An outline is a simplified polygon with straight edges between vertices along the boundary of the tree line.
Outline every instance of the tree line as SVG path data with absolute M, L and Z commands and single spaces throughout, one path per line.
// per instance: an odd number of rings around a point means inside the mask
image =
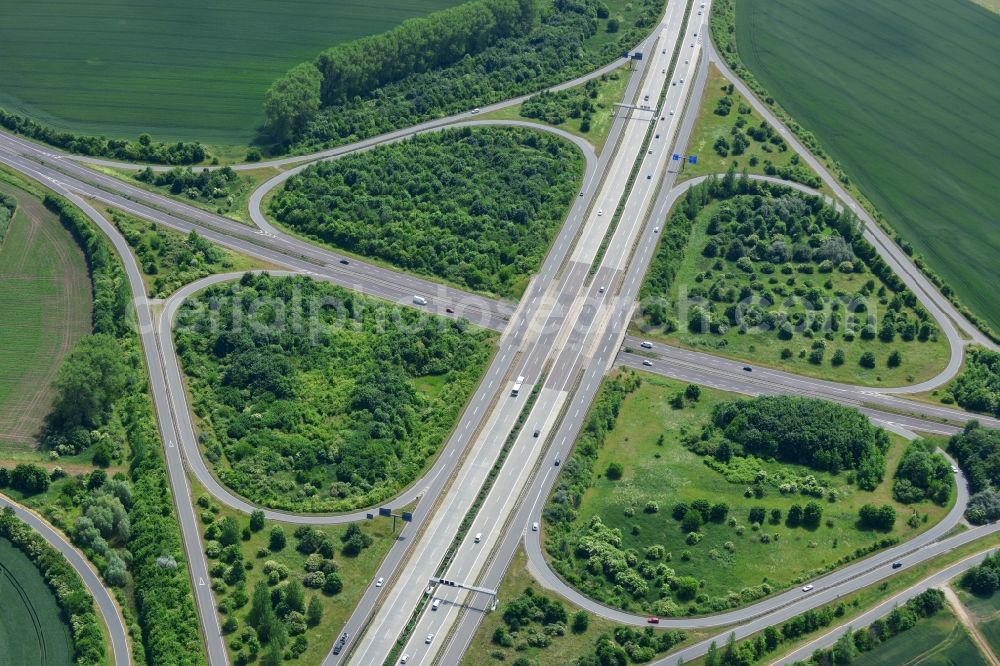
M 184 142 L 168 143 L 154 141 L 148 133 L 141 134 L 137 140 L 112 139 L 102 136 L 79 135 L 54 129 L 25 116 L 13 113 L 0 109 L 0 125 L 12 132 L 75 153 L 90 156 L 117 159 L 126 161 L 147 162 L 162 164 L 190 164 L 204 162 L 209 156 L 204 147 L 198 142 Z
M 39 570 L 53 594 L 68 623 L 73 645 L 74 663 L 80 666 L 96 666 L 106 664 L 108 656 L 104 632 L 97 614 L 92 596 L 74 569 L 56 549 L 47 543 L 43 537 L 17 518 L 12 508 L 6 506 L 0 514 L 0 536 L 7 539 L 30 559 Z
M 275 140 L 284 142 L 300 131 L 320 107 L 344 102 L 357 96 L 369 94 L 380 86 L 401 80 L 411 75 L 447 66 L 464 57 L 478 53 L 501 38 L 527 32 L 537 16 L 536 0 L 475 0 L 419 18 L 409 19 L 390 31 L 340 44 L 324 51 L 311 63 L 302 63 L 274 82 L 264 98 L 265 126 Z
M 538 18 L 529 29 L 516 31 L 475 53 L 470 53 L 446 66 L 410 73 L 399 80 L 387 81 L 340 100 L 319 94 L 324 78 L 312 62 L 297 66 L 271 90 L 266 103 L 268 138 L 281 148 L 301 152 L 347 143 L 431 119 L 530 93 L 586 73 L 619 57 L 623 51 L 632 48 L 657 21 L 663 4 L 660 0 L 641 0 L 640 14 L 632 26 L 597 46 L 588 42 L 597 33 L 597 17 L 608 10 L 600 0 L 560 0 L 550 5 L 539 5 Z
M 12 196 L 0 192 L 0 242 L 2 242 L 6 234 L 8 228 L 17 206 L 17 200 Z
M 132 575 L 131 593 L 134 600 L 142 648 L 147 664 L 199 665 L 205 662 L 199 627 L 159 436 L 148 391 L 146 371 L 131 309 L 127 277 L 108 240 L 67 200 L 49 194 L 44 202 L 76 237 L 85 253 L 94 290 L 93 339 L 89 344 L 98 358 L 106 359 L 111 354 L 119 355 L 126 376 L 117 394 L 107 393 L 101 397 L 101 405 L 112 414 L 99 430 L 127 444 L 128 479 L 131 485 L 127 540 L 117 531 L 116 538 L 124 540 L 128 556 L 124 558 Z M 74 434 L 87 429 L 74 427 L 68 433 L 61 429 L 62 422 L 56 419 L 45 443 L 65 442 Z M 61 391 L 78 390 L 80 384 L 61 384 Z M 71 397 L 63 393 L 55 401 L 69 403 Z
M 456 129 L 428 134 L 333 161 L 319 163 L 288 179 L 272 200 L 269 211 L 280 222 L 340 249 L 385 260 L 403 269 L 437 277 L 473 290 L 508 296 L 538 268 L 578 186 L 583 164 L 576 147 L 563 140 L 531 129 L 486 127 Z
M 720 436 L 732 443 L 735 454 L 751 453 L 764 458 L 772 457 L 782 461 L 803 464 L 816 469 L 837 473 L 844 470 L 854 470 L 856 483 L 863 490 L 873 491 L 882 480 L 889 441 L 887 433 L 876 427 L 857 410 L 819 399 L 788 396 L 761 396 L 748 400 L 737 400 L 718 403 L 713 410 L 712 420 L 703 433 L 703 437 Z

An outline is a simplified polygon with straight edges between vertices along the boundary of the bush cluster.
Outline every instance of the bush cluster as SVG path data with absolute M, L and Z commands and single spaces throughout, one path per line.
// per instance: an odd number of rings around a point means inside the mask
M 905 452 L 895 472 L 892 492 L 894 499 L 905 504 L 909 504 L 929 499 L 943 506 L 950 499 L 955 483 L 950 463 L 939 453 L 935 452 L 929 442 L 918 441 L 910 445 Z

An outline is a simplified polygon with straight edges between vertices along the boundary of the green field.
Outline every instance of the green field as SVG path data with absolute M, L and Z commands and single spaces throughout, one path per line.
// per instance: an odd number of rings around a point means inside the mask
M 974 666 L 985 663 L 977 649 L 961 625 L 949 611 L 945 610 L 930 618 L 920 620 L 915 628 L 891 638 L 885 643 L 868 652 L 861 654 L 851 663 L 855 666 L 883 666 L 890 664 L 897 666 Z
M 164 140 L 199 140 L 214 144 L 244 144 L 253 138 L 262 120 L 263 95 L 272 81 L 294 65 L 339 42 L 386 30 L 407 19 L 457 4 L 462 0 L 385 0 L 361 1 L 285 0 L 279 5 L 268 0 L 248 0 L 238 3 L 208 3 L 185 0 L 166 2 L 111 0 L 99 3 L 80 3 L 73 0 L 42 0 L 5 4 L 0 31 L 0 105 L 64 130 L 130 138 L 147 131 Z
M 996 154 L 1000 154 L 1000 134 L 996 130 L 996 116 L 1000 103 L 1000 69 L 995 65 L 1000 16 L 970 2 L 929 2 L 846 0 L 834 4 L 820 0 L 743 0 L 737 3 L 737 39 L 742 59 L 775 99 L 818 138 L 889 221 L 957 292 L 961 299 L 995 328 L 1000 327 L 1000 300 L 982 284 L 1000 262 L 1000 237 L 993 233 L 1000 196 L 993 174 Z
M 63 619 L 57 602 L 38 570 L 26 556 L 6 539 L 0 539 L 0 597 L 3 601 L 3 611 L 0 615 L 0 664 L 31 666 L 54 666 L 73 664 L 73 647 L 69 626 Z
M 25 451 L 33 446 L 51 404 L 52 394 L 49 387 L 62 360 L 78 339 L 89 332 L 91 311 L 90 283 L 83 255 L 72 236 L 35 196 L 4 181 L 0 183 L 0 191 L 17 198 L 19 207 L 0 249 L 0 354 L 0 451 Z
M 706 458 L 691 451 L 680 440 L 687 436 L 696 437 L 716 404 L 734 396 L 702 387 L 699 400 L 679 410 L 670 404 L 671 398 L 686 385 L 642 372 L 641 386 L 623 400 L 614 429 L 610 429 L 592 467 L 599 476 L 584 494 L 570 527 L 571 535 L 583 530 L 597 516 L 609 528 L 621 530 L 621 550 L 639 554 L 638 573 L 650 582 L 648 594 L 639 598 L 613 591 L 603 575 L 586 572 L 587 559 L 571 556 L 573 537 L 557 526 L 546 534 L 546 548 L 559 572 L 590 597 L 627 609 L 666 615 L 682 613 L 687 609 L 671 601 L 667 588 L 652 584 L 652 575 L 643 573 L 643 555 L 652 546 L 662 545 L 666 554 L 650 563 L 655 566 L 665 563 L 677 578 L 689 576 L 701 581 L 698 603 L 701 610 L 710 599 L 725 599 L 736 593 L 737 605 L 748 603 L 754 595 L 742 589 L 768 583 L 774 592 L 832 567 L 838 560 L 881 539 L 884 534 L 856 528 L 858 508 L 865 503 L 892 504 L 898 515 L 891 535 L 905 541 L 938 521 L 948 509 L 926 502 L 907 507 L 891 500 L 892 476 L 906 444 L 895 435 L 886 457 L 886 479 L 872 492 L 862 491 L 847 481 L 848 474 L 831 474 L 792 464 L 757 460 L 754 469 L 763 470 L 769 480 L 764 498 L 746 497 L 747 483 L 729 482 L 722 474 L 706 466 Z M 783 519 L 792 504 L 803 505 L 812 498 L 798 493 L 781 494 L 776 486 L 782 474 L 802 480 L 811 475 L 821 486 L 838 494 L 836 503 L 821 499 L 823 522 L 818 528 L 788 527 Z M 692 545 L 671 514 L 675 502 L 691 503 L 699 498 L 728 504 L 730 522 L 707 522 L 701 526 L 702 540 Z M 777 524 L 769 518 L 755 531 L 747 516 L 752 507 L 781 510 L 782 518 Z M 611 480 L 604 474 L 613 461 L 623 467 L 621 479 Z M 929 518 L 915 527 L 906 524 L 913 509 Z M 658 507 L 654 512 L 646 508 L 651 501 Z
M 991 647 L 995 654 L 1000 655 L 1000 594 L 994 594 L 988 598 L 984 598 L 973 595 L 962 590 L 957 590 L 958 595 L 978 626 L 980 632 Z

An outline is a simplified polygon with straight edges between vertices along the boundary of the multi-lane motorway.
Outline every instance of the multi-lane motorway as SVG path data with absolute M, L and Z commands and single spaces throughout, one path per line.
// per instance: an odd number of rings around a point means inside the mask
M 268 223 L 260 208 L 265 194 L 303 166 L 294 167 L 264 184 L 251 198 L 252 228 L 120 181 L 82 166 L 83 161 L 0 132 L 0 160 L 71 199 L 107 233 L 124 260 L 135 301 L 156 409 L 210 663 L 227 664 L 183 462 L 218 500 L 244 511 L 255 508 L 216 481 L 199 453 L 171 336 L 172 317 L 182 300 L 207 284 L 227 278 L 219 275 L 188 286 L 163 303 L 162 314 L 154 315 L 136 264 L 122 238 L 88 202 L 102 202 L 181 231 L 196 229 L 208 239 L 278 266 L 404 304 L 423 295 L 429 311 L 444 315 L 447 307 L 474 323 L 503 332 L 497 354 L 452 435 L 428 473 L 386 506 L 401 506 L 419 497 L 413 523 L 405 527 L 376 575 L 387 580 L 385 587 L 369 586 L 345 629 L 351 636 L 346 650 L 326 662 L 382 663 L 423 596 L 428 578 L 437 574 L 461 522 L 510 436 L 513 442 L 505 463 L 478 515 L 445 571 L 448 578 L 495 588 L 523 536 L 537 559 L 539 533 L 531 530 L 558 470 L 552 463 L 569 452 L 604 375 L 614 362 L 745 394 L 788 393 L 815 395 L 856 406 L 886 425 L 913 430 L 952 433 L 965 416 L 962 412 L 887 395 L 891 391 L 841 385 L 762 368 L 744 371 L 742 363 L 659 344 L 639 355 L 619 352 L 624 347 L 638 347 L 638 339 L 624 337 L 640 286 L 656 245 L 657 228 L 681 193 L 670 155 L 686 146 L 710 60 L 720 67 L 836 193 L 866 223 L 866 235 L 937 320 L 953 346 L 952 363 L 934 382 L 945 382 L 961 365 L 963 336 L 992 347 L 911 264 L 908 259 L 756 98 L 720 63 L 707 35 L 708 6 L 684 20 L 685 3 L 672 1 L 662 21 L 641 46 L 645 56 L 630 79 L 624 100 L 637 108 L 619 113 L 601 156 L 584 141 L 563 131 L 524 122 L 478 121 L 466 115 L 442 119 L 322 153 L 276 161 L 278 167 L 336 157 L 415 134 L 461 124 L 515 124 L 552 131 L 576 143 L 587 160 L 581 192 L 538 273 L 516 307 L 364 262 L 303 242 Z M 485 596 L 438 588 L 432 597 L 442 603 L 423 611 L 403 649 L 413 663 L 459 663 L 488 601 Z M 734 620 L 778 621 L 779 614 L 819 603 L 820 593 L 791 603 L 780 594 L 761 606 L 734 612 Z M 857 564 L 868 568 L 862 575 L 850 568 L 831 575 L 820 591 L 842 590 L 854 580 L 885 575 L 876 557 Z M 300 523 L 340 523 L 364 518 L 365 511 L 328 517 L 269 511 L 271 518 Z M 521 432 L 512 432 L 533 388 L 538 395 Z M 510 386 L 521 375 L 525 381 L 520 397 L 510 396 Z M 901 392 L 927 389 L 929 385 L 892 389 Z M 932 548 L 929 537 L 909 545 Z

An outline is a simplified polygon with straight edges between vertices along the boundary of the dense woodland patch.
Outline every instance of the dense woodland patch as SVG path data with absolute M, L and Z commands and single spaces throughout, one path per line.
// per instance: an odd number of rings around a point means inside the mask
M 506 128 L 465 128 L 419 136 L 414 139 L 312 166 L 292 178 L 275 195 L 269 210 L 279 222 L 338 248 L 388 262 L 403 269 L 440 278 L 469 289 L 503 295 L 514 295 L 529 275 L 539 267 L 582 177 L 582 160 L 574 145 L 537 131 Z
M 337 511 L 370 505 L 393 495 L 417 477 L 441 446 L 490 358 L 493 335 L 462 322 L 427 316 L 410 308 L 392 305 L 305 278 L 281 278 L 247 274 L 236 284 L 210 287 L 186 302 L 178 314 L 175 341 L 193 396 L 203 450 L 222 481 L 239 494 L 265 506 L 298 511 Z
M 942 370 L 949 351 L 929 313 L 862 235 L 858 221 L 850 212 L 836 209 L 818 196 L 804 195 L 784 187 L 738 177 L 732 169 L 722 180 L 711 179 L 691 190 L 668 221 L 643 290 L 642 328 L 688 345 L 738 357 L 766 362 L 807 374 L 821 374 L 826 378 L 874 383 L 886 380 L 902 383 Z
M 346 143 L 439 117 L 530 93 L 583 74 L 620 57 L 622 52 L 635 46 L 656 23 L 664 4 L 658 0 L 637 0 L 619 7 L 612 18 L 607 3 L 597 0 L 517 1 L 497 4 L 517 5 L 517 18 L 494 22 L 495 30 L 480 35 L 485 19 L 458 24 L 462 31 L 439 28 L 437 18 L 454 12 L 453 22 L 489 12 L 486 2 L 459 7 L 404 25 L 397 30 L 327 51 L 313 63 L 300 64 L 271 87 L 264 107 L 270 136 L 298 153 Z M 361 59 L 351 58 L 360 48 L 385 52 L 385 56 L 400 54 L 391 67 L 383 64 L 383 56 Z M 456 44 L 465 45 L 464 57 L 456 57 Z M 410 35 L 410 41 L 400 42 L 404 35 Z M 530 29 L 507 29 L 527 25 Z M 620 16 L 629 17 L 623 25 Z M 458 9 L 467 13 L 459 18 Z

